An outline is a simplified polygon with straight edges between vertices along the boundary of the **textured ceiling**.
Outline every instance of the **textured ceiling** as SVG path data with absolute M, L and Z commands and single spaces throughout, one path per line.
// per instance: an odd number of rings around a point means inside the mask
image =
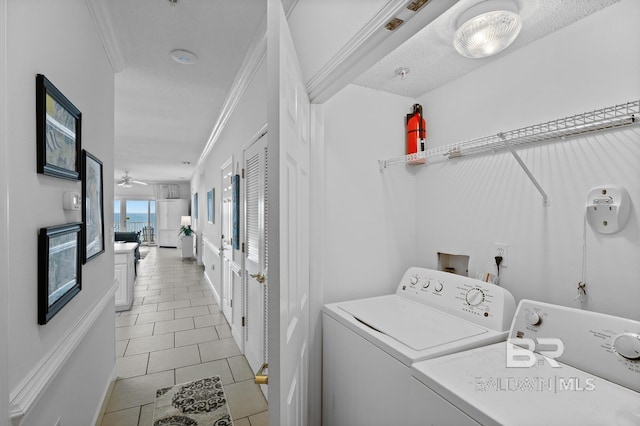
M 480 59 L 468 59 L 458 54 L 452 45 L 458 17 L 470 7 L 482 1 L 476 0 L 461 0 L 453 6 L 421 31 L 359 77 L 353 83 L 363 86 L 410 97 L 417 98 L 426 93 L 555 31 L 620 0 L 515 0 L 523 23 L 522 31 L 514 43 L 504 51 L 492 57 Z M 410 71 L 404 80 L 394 72 L 400 67 L 408 67 Z
M 208 140 L 221 108 L 258 27 L 266 13 L 266 0 L 181 0 L 173 7 L 168 0 L 109 0 L 106 5 L 127 68 L 115 75 L 115 179 L 119 178 L 126 169 L 136 180 L 173 181 L 190 178 L 204 146 Z M 182 65 L 171 59 L 170 52 L 175 49 L 184 49 L 195 53 L 199 60 L 194 65 Z M 184 165 L 185 160 L 192 164 Z

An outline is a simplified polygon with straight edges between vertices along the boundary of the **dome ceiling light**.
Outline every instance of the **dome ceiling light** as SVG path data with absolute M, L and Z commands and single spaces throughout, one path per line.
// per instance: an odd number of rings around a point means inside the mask
M 516 4 L 511 0 L 487 0 L 473 6 L 461 14 L 457 22 L 457 30 L 454 36 L 454 47 L 461 55 L 470 58 L 482 58 L 496 54 L 507 48 L 517 37 L 522 27 L 521 19 L 517 12 Z
M 170 52 L 170 57 L 180 64 L 189 65 L 196 63 L 198 59 L 196 55 L 191 52 L 181 49 L 176 49 Z

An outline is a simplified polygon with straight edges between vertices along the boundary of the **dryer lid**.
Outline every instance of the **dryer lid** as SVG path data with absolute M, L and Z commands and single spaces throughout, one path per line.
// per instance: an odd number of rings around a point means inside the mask
M 460 318 L 395 295 L 391 295 L 387 297 L 358 300 L 339 304 L 339 308 L 346 312 L 365 325 L 390 337 L 410 348 L 417 351 L 421 351 L 474 336 L 486 333 L 487 329 Z

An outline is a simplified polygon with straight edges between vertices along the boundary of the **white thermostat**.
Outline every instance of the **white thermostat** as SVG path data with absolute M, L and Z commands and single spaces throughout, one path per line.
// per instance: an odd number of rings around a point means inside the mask
M 81 210 L 82 203 L 81 201 L 81 197 L 80 193 L 76 192 L 64 192 L 63 197 L 63 206 L 64 210 L 68 210 L 77 211 Z
M 587 208 L 587 219 L 591 227 L 596 231 L 603 234 L 611 234 L 619 231 L 625 226 L 629 218 L 630 212 L 630 198 L 626 189 L 620 186 L 612 185 L 603 185 L 591 189 L 588 195 Z

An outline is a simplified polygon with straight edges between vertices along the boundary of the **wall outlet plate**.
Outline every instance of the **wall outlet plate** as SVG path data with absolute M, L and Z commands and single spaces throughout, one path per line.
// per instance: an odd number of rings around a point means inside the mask
M 508 245 L 505 243 L 501 243 L 495 242 L 494 245 L 494 258 L 497 256 L 502 256 L 502 261 L 500 265 L 500 268 L 508 266 Z

